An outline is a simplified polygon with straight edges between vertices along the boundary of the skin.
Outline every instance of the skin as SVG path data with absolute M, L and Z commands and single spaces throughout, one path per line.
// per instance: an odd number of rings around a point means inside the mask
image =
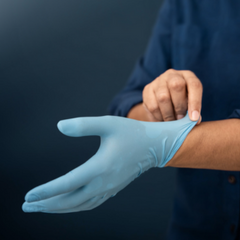
M 145 87 L 143 91 L 143 103 L 137 105 L 130 110 L 127 117 L 138 120 L 147 121 L 170 121 L 179 119 L 183 118 L 188 110 L 190 119 L 194 121 L 200 118 L 199 123 L 201 122 L 201 117 L 200 117 L 203 87 L 200 80 L 196 76 L 193 72 L 189 71 L 178 71 L 173 69 L 169 69 L 158 77 L 153 81 L 147 85 Z
M 105 162 L 109 165 L 108 156 L 111 160 L 111 154 L 103 152 L 106 147 L 100 148 L 98 154 L 103 154 L 100 158 L 95 155 L 84 164 L 65 175 L 59 178 L 37 187 L 28 192 L 25 198 L 26 202 L 22 206 L 24 212 L 34 212 L 63 213 L 89 210 L 98 206 L 115 194 L 129 183 L 127 179 L 119 185 L 109 184 L 113 175 L 119 174 L 124 176 L 129 167 L 123 168 L 123 172 L 118 173 L 117 169 L 121 169 L 123 160 L 114 158 L 114 163 L 110 168 L 110 172 L 103 167 Z M 195 126 L 188 135 L 180 148 L 174 156 L 165 166 L 191 168 L 210 169 L 240 171 L 240 163 L 239 159 L 240 153 L 240 123 L 239 119 L 228 119 L 228 120 L 205 122 Z M 137 105 L 130 110 L 128 117 L 144 121 L 169 121 L 179 119 L 188 111 L 192 120 L 200 119 L 202 92 L 202 85 L 197 77 L 191 71 L 181 71 L 169 70 L 160 76 L 144 88 L 143 95 L 143 103 Z M 78 127 L 84 124 L 84 119 L 75 119 L 72 125 L 63 121 L 59 122 L 58 127 L 60 131 L 68 136 L 75 137 L 89 135 L 103 135 L 103 143 L 112 145 L 112 140 L 104 140 L 107 130 L 112 131 L 106 117 L 97 119 L 98 124 L 85 125 L 89 127 L 84 128 Z M 120 136 L 124 137 L 123 130 L 115 127 L 117 123 L 115 119 L 114 124 L 114 129 L 120 132 Z M 88 118 L 86 122 L 96 121 Z M 116 163 L 121 165 L 116 168 Z M 116 138 L 121 142 L 122 138 Z M 199 112 L 194 116 L 195 111 Z M 127 162 L 127 158 L 122 158 Z M 100 120 L 103 123 L 99 125 Z
M 234 171 L 240 171 L 240 147 L 239 149 L 240 141 L 240 119 L 230 119 L 226 120 L 207 122 L 202 123 L 198 126 L 194 127 L 185 140 L 182 146 L 170 161 L 165 166 L 178 167 L 188 168 L 209 169 L 219 170 Z
M 203 88 L 201 82 L 192 71 L 179 71 L 171 69 L 161 75 L 145 87 L 143 91 L 143 103 L 138 104 L 131 109 L 126 117 L 143 121 L 168 121 L 181 119 L 188 109 L 190 119 L 195 120 L 199 119 L 198 124 L 188 135 L 183 144 L 171 160 L 165 166 L 189 168 L 208 169 L 234 171 L 240 171 L 240 163 L 239 159 L 240 153 L 240 123 L 239 119 L 231 119 L 219 121 L 205 122 L 200 124 L 201 120 L 200 114 Z

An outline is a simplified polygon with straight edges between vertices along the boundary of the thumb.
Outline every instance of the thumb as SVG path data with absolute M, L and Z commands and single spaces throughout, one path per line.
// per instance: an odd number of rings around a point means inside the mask
M 109 118 L 111 118 L 111 116 L 102 116 L 100 117 L 82 117 L 63 120 L 59 121 L 57 125 L 59 131 L 65 135 L 73 137 L 90 136 L 102 136 L 108 134 L 110 130 Z

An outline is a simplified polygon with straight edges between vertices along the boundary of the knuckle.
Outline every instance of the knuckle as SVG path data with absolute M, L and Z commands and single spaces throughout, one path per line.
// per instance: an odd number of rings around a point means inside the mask
M 184 72 L 190 75 L 195 75 L 192 71 L 188 70 L 184 70 Z
M 173 78 L 172 78 L 170 82 L 169 81 L 169 85 L 170 89 L 177 91 L 182 91 L 186 85 L 185 81 L 181 78 L 181 77 L 177 76 Z
M 151 84 L 147 84 L 144 88 L 142 92 L 143 99 L 144 98 L 145 98 L 150 95 L 148 94 L 151 94 L 152 88 L 152 84 L 150 83 Z
M 160 75 L 157 77 L 156 77 L 152 83 L 154 84 L 156 82 L 160 81 L 162 76 L 162 74 Z
M 147 105 L 147 109 L 152 113 L 157 111 L 158 109 L 158 105 L 154 104 L 152 104 L 148 106 Z
M 158 93 L 157 96 L 158 101 L 161 103 L 168 103 L 170 101 L 170 97 L 169 94 L 165 93 Z
M 176 74 L 176 70 L 172 69 L 168 69 L 166 72 L 166 73 L 171 74 Z
M 145 92 L 149 90 L 149 88 L 150 84 L 148 84 L 144 87 L 143 92 Z

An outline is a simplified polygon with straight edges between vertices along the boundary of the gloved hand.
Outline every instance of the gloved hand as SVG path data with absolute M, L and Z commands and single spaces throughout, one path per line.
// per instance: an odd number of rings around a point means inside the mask
M 182 119 L 177 121 L 163 122 L 143 122 L 126 118 L 113 116 L 91 117 L 76 118 L 60 121 L 57 128 L 64 134 L 68 136 L 75 137 L 97 135 L 101 136 L 101 144 L 99 150 L 93 157 L 83 164 L 65 175 L 33 189 L 26 194 L 25 198 L 25 202 L 22 207 L 23 211 L 30 212 L 67 213 L 88 210 L 95 208 L 120 191 L 136 178 L 149 169 L 155 167 L 164 167 L 167 162 L 171 159 L 180 147 L 188 134 L 197 122 L 190 121 L 188 114 Z

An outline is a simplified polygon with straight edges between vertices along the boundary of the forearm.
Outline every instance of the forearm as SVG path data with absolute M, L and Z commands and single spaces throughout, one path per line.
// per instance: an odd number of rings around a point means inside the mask
M 221 170 L 240 171 L 240 119 L 228 119 L 228 120 L 205 122 L 201 123 L 199 126 L 195 126 L 189 134 L 178 151 L 174 156 L 167 164 L 166 166 L 186 168 L 213 169 L 217 170 Z

